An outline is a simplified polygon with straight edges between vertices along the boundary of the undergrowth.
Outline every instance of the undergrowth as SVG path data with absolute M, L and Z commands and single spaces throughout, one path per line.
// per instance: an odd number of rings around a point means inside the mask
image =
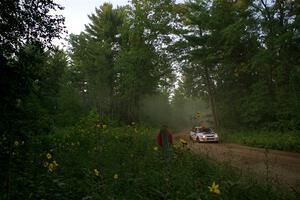
M 74 199 L 78 200 L 99 199 L 127 199 L 131 200 L 138 199 L 207 199 L 265 199 L 296 199 L 296 193 L 286 191 L 283 187 L 279 189 L 268 183 L 259 182 L 250 175 L 240 176 L 238 171 L 225 164 L 215 163 L 204 156 L 192 154 L 187 147 L 181 144 L 174 144 L 172 148 L 172 158 L 169 162 L 165 160 L 160 148 L 155 145 L 155 134 L 157 130 L 134 124 L 121 127 L 113 127 L 109 124 L 102 124 L 96 120 L 97 116 L 89 116 L 75 126 L 56 130 L 51 135 L 36 136 L 25 142 L 15 140 L 14 154 L 10 166 L 8 187 L 1 187 L 1 199 L 51 199 L 67 200 Z
M 250 146 L 270 149 L 281 150 L 295 152 L 300 152 L 300 133 L 298 132 L 291 132 L 293 131 L 283 133 L 277 132 L 255 131 L 220 131 L 222 141 L 225 142 L 230 142 L 242 144 Z

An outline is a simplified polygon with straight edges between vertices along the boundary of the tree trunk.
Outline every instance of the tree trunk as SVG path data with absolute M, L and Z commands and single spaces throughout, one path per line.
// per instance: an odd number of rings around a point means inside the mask
M 211 108 L 214 120 L 215 126 L 217 128 L 219 128 L 219 121 L 217 115 L 216 109 L 215 100 L 212 88 L 212 85 L 208 70 L 208 67 L 205 66 L 204 68 L 205 74 L 205 78 L 208 91 L 208 95 Z

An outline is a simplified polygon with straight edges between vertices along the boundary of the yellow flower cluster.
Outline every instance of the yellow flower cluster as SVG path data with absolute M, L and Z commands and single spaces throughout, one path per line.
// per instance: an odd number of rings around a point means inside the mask
M 118 179 L 118 174 L 115 174 L 114 177 L 115 180 Z
M 48 168 L 49 173 L 50 172 L 52 172 L 56 171 L 57 167 L 59 166 L 57 162 L 51 158 L 53 158 L 53 156 L 49 153 L 46 154 L 47 161 L 44 162 L 44 167 Z
M 196 112 L 195 114 L 195 118 L 200 118 L 200 112 Z
M 102 174 L 100 174 L 100 170 L 96 169 L 94 169 L 94 172 L 95 176 L 99 176 L 98 177 Z
M 98 177 L 101 177 L 101 173 L 100 170 L 95 168 L 94 171 L 94 175 Z M 117 180 L 119 178 L 118 174 L 114 174 L 113 179 Z
M 210 191 L 211 192 L 216 194 L 220 194 L 219 185 L 220 184 L 215 184 L 215 181 L 214 183 L 213 181 L 212 186 L 208 186 L 208 187 Z
M 99 124 L 96 124 L 96 127 L 100 129 L 100 128 L 105 129 L 107 128 L 107 125 L 103 124 L 104 125 Z
M 179 149 L 180 147 L 181 146 L 177 143 L 173 144 L 173 146 L 174 149 Z

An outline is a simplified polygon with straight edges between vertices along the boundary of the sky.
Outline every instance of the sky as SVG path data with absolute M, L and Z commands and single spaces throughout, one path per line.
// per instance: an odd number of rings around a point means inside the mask
M 89 20 L 88 15 L 89 15 L 95 12 L 95 8 L 98 7 L 97 8 L 101 5 L 106 2 L 108 2 L 112 3 L 114 8 L 125 5 L 129 3 L 129 0 L 54 0 L 54 2 L 59 4 L 63 6 L 64 8 L 65 9 L 55 14 L 62 14 L 65 18 L 65 25 L 68 32 L 68 34 L 78 34 L 82 31 L 84 31 L 85 27 L 84 25 L 89 23 Z M 62 48 L 66 50 L 69 46 L 68 42 L 64 39 L 54 39 L 53 44 Z M 186 1 L 184 0 L 176 0 L 177 3 Z
M 95 7 L 99 7 L 101 5 L 106 2 L 108 2 L 112 3 L 114 7 L 120 6 L 128 4 L 129 0 L 54 0 L 54 2 L 59 4 L 65 7 L 65 9 L 64 10 L 59 12 L 59 14 L 62 14 L 65 18 L 65 24 L 67 28 L 68 34 L 72 33 L 77 34 L 84 30 L 84 25 L 89 23 L 89 20 L 88 15 L 95 12 Z M 183 0 L 177 0 L 177 2 L 183 2 Z
M 84 25 L 89 23 L 88 15 L 89 15 L 95 11 L 95 7 L 99 7 L 101 5 L 106 2 L 108 2 L 112 3 L 114 7 L 120 6 L 128 4 L 128 0 L 76 0 L 55 0 L 54 2 L 59 4 L 65 7 L 66 8 L 62 11 L 58 13 L 61 14 L 65 17 L 65 24 L 67 28 L 68 33 L 72 33 L 77 34 L 84 30 Z

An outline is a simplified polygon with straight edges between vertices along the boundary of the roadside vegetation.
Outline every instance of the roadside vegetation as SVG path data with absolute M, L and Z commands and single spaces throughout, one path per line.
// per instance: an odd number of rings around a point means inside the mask
M 221 129 L 220 133 L 220 137 L 222 142 L 236 143 L 245 145 L 250 146 L 269 149 L 289 151 L 293 152 L 297 152 L 300 153 L 300 136 L 299 132 L 291 131 L 282 133 L 280 132 L 257 131 L 251 131 L 247 130 L 239 131 L 222 131 Z
M 295 194 L 283 186 L 278 188 L 270 182 L 259 182 L 250 174 L 239 174 L 239 170 L 233 169 L 226 165 L 215 163 L 202 156 L 194 155 L 181 145 L 174 146 L 172 162 L 167 164 L 162 158 L 159 147 L 155 146 L 154 137 L 156 129 L 150 128 L 167 125 L 177 130 L 202 123 L 217 129 L 244 130 L 268 130 L 272 135 L 262 131 L 224 134 L 224 140 L 262 147 L 299 152 L 300 108 L 300 15 L 300 1 L 266 0 L 194 0 L 178 3 L 174 0 L 132 0 L 125 6 L 115 7 L 110 3 L 104 3 L 89 14 L 89 22 L 80 34 L 66 34 L 65 17 L 57 13 L 64 8 L 53 0 L 0 0 L 0 26 L 0 199 L 10 200 L 29 199 L 61 200 L 66 199 L 270 199 L 295 199 Z M 52 44 L 55 39 L 64 39 L 69 42 L 65 50 Z M 272 132 L 277 130 L 284 131 L 287 135 Z M 286 130 L 296 130 L 292 134 Z
M 247 194 L 247 199 L 261 200 L 290 199 L 296 199 L 296 193 L 290 191 L 283 186 L 277 186 L 270 182 L 259 181 L 248 174 L 241 174 L 240 171 L 225 164 L 217 164 L 204 156 L 192 154 L 182 142 L 178 141 L 172 146 L 172 159 L 167 162 L 164 158 L 160 147 L 156 146 L 155 139 L 157 130 L 133 123 L 129 125 L 120 127 L 113 127 L 109 124 L 99 123 L 97 114 L 92 112 L 89 116 L 84 118 L 76 125 L 68 128 L 58 129 L 48 135 L 34 137 L 27 141 L 15 140 L 13 149 L 14 154 L 11 161 L 9 171 L 9 190 L 1 189 L 1 198 L 19 199 L 58 199 L 63 200 L 80 199 L 163 199 L 243 199 Z M 20 169 L 20 165 L 25 166 Z

